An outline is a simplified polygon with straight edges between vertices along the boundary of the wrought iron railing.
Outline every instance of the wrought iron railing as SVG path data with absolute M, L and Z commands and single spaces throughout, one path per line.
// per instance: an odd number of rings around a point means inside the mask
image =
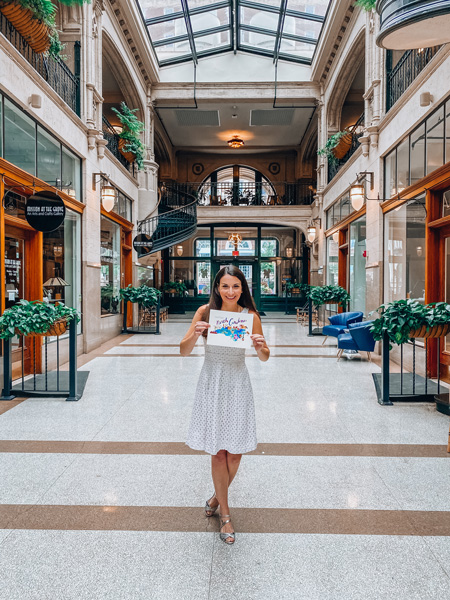
M 191 237 L 195 232 L 197 228 L 197 199 L 191 195 L 168 187 L 165 193 L 175 201 L 175 196 L 179 196 L 178 203 L 178 208 L 171 210 L 167 210 L 167 205 L 159 206 L 165 211 L 156 216 L 145 219 L 137 224 L 139 233 L 148 235 L 151 239 L 151 249 L 147 254 L 153 253 L 181 242 Z M 145 256 L 142 252 L 140 256 Z
M 199 206 L 253 206 L 288 205 L 309 205 L 313 202 L 315 191 L 315 186 L 313 182 L 308 183 L 268 182 L 223 182 L 209 183 L 178 183 L 172 184 L 174 189 L 182 192 L 186 192 L 197 197 Z M 164 182 L 160 187 L 162 204 L 174 205 L 169 202 L 181 200 L 175 196 L 164 196 Z
M 364 113 L 363 113 L 352 128 L 354 130 L 352 136 L 352 143 L 350 148 L 346 154 L 342 159 L 328 159 L 328 182 L 329 184 L 344 164 L 347 163 L 350 158 L 355 152 L 359 148 L 360 144 L 359 138 L 363 135 L 364 131 L 364 127 L 365 117 Z
M 35 70 L 56 92 L 75 113 L 80 117 L 80 59 L 81 45 L 79 41 L 74 42 L 74 53 L 75 73 L 72 73 L 68 66 L 59 58 L 55 58 L 42 54 L 38 54 L 32 49 L 21 35 L 2 13 L 0 13 L 0 31 L 10 43 L 14 46 Z
M 387 51 L 386 66 L 386 113 L 394 105 L 419 74 L 432 59 L 436 54 L 441 46 L 410 50 L 406 51 L 394 67 L 392 67 L 393 55 L 392 51 Z
M 125 168 L 134 176 L 136 176 L 136 163 L 134 162 L 130 163 L 122 154 L 119 149 L 119 136 L 107 118 L 103 114 L 102 119 L 102 125 L 103 137 L 108 141 L 106 147 Z

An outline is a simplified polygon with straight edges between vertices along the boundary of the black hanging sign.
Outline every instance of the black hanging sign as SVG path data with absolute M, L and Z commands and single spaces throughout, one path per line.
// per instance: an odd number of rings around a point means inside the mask
M 53 231 L 59 227 L 64 221 L 66 209 L 63 201 L 56 193 L 49 191 L 43 191 L 28 198 L 25 210 L 26 221 L 35 229 L 44 233 Z
M 137 234 L 133 241 L 133 246 L 139 257 L 147 255 L 151 253 L 153 247 L 153 243 L 150 236 L 147 234 Z

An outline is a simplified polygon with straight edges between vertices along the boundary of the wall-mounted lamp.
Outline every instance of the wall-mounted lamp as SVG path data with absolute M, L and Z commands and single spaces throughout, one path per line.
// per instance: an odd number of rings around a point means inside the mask
M 423 250 L 422 246 L 417 246 L 416 249 L 417 256 L 420 257 L 422 256 Z
M 317 227 L 313 224 L 318 221 L 318 226 L 320 230 L 321 226 L 321 218 L 319 217 L 315 217 L 317 218 L 313 218 L 310 224 L 307 229 L 307 240 L 312 244 L 314 241 L 316 237 L 317 233 Z
M 292 258 L 293 254 L 293 248 L 291 246 L 287 246 L 285 249 L 285 254 L 287 258 Z
M 351 186 L 350 191 L 350 199 L 352 207 L 356 211 L 360 210 L 363 206 L 366 199 L 365 188 L 365 184 L 368 179 L 371 191 L 374 187 L 373 182 L 373 172 L 361 172 L 357 174 L 357 179 L 356 183 Z
M 101 199 L 102 205 L 105 211 L 110 212 L 114 207 L 116 200 L 116 189 L 109 185 L 102 185 L 101 194 Z
M 183 246 L 181 245 L 177 245 L 176 248 L 177 255 L 181 257 L 183 254 Z

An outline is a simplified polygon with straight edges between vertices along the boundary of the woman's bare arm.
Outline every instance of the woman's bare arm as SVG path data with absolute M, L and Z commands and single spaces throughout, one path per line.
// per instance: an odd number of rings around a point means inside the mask
M 202 320 L 204 311 L 207 305 L 204 305 L 197 310 L 188 331 L 180 343 L 180 352 L 181 356 L 186 356 L 190 355 L 198 339 L 202 334 L 204 330 L 211 326 Z
M 259 317 L 256 313 L 252 313 L 253 315 L 253 331 L 251 337 L 255 349 L 257 353 L 259 359 L 264 362 L 268 360 L 270 356 L 270 351 L 268 347 L 265 339 L 263 333 L 261 321 Z

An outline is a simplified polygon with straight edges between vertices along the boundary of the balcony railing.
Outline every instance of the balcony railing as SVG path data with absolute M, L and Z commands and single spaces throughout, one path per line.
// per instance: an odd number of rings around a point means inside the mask
M 180 183 L 170 184 L 178 191 L 195 195 L 198 199 L 198 206 L 263 206 L 286 205 L 311 205 L 315 191 L 313 183 L 267 182 L 223 182 L 211 183 Z M 164 183 L 159 187 L 162 192 L 161 203 L 173 206 L 170 201 L 176 201 L 178 196 L 164 196 Z
M 48 56 L 34 52 L 22 36 L 1 12 L 0 14 L 0 31 L 5 37 L 20 53 L 36 71 L 56 92 L 75 113 L 80 117 L 80 52 L 81 46 L 79 41 L 75 41 L 74 48 L 75 75 L 61 59 Z
M 103 135 L 104 139 L 108 141 L 106 147 L 117 159 L 133 176 L 136 176 L 136 162 L 131 163 L 123 156 L 119 149 L 119 136 L 113 127 L 105 116 L 102 116 L 102 125 Z
M 352 143 L 350 148 L 346 155 L 341 159 L 328 160 L 328 182 L 329 184 L 341 168 L 350 158 L 360 146 L 359 138 L 363 135 L 364 131 L 364 127 L 365 117 L 364 112 L 358 119 L 353 127 L 354 131 L 352 137 Z
M 406 51 L 395 66 L 392 67 L 393 56 L 392 51 L 387 51 L 386 66 L 387 75 L 386 80 L 386 111 L 390 110 L 419 74 L 432 59 L 436 54 L 440 48 L 440 46 L 425 48 Z

